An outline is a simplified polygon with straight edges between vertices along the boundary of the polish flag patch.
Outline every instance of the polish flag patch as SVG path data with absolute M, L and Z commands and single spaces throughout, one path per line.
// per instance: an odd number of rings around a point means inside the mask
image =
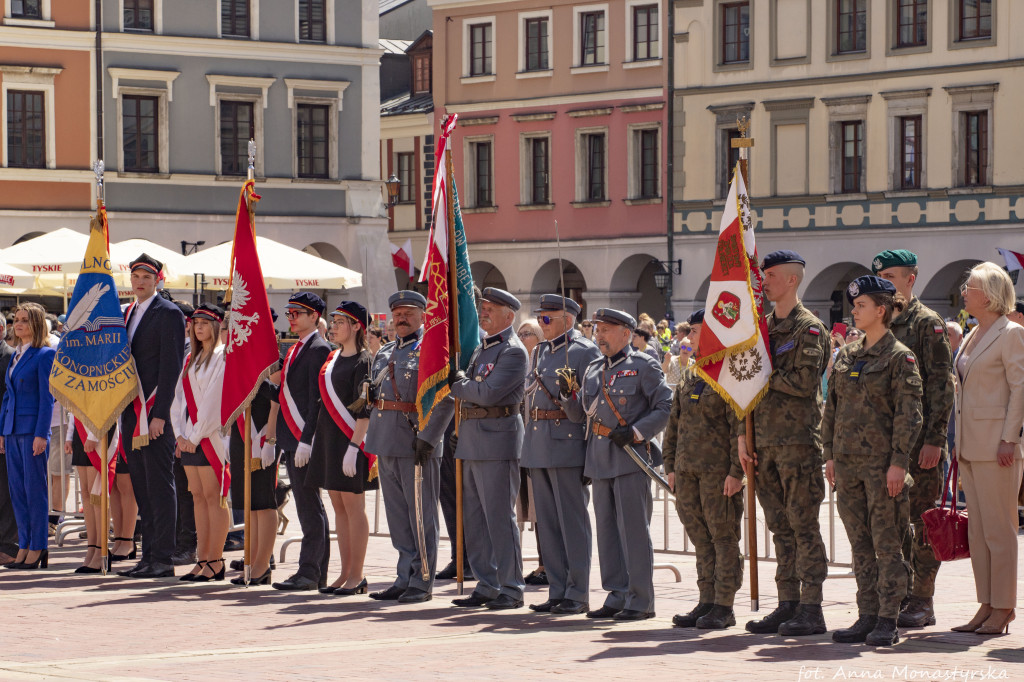
M 812 327 L 808 329 L 808 333 L 809 333 L 816 336 L 820 336 L 820 330 L 817 328 Z
M 939 334 L 943 333 L 944 329 L 944 327 L 940 325 L 936 325 L 933 327 L 934 333 Z

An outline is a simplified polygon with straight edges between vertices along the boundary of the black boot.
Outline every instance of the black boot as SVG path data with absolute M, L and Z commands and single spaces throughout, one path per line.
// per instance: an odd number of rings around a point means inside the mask
M 699 602 L 689 613 L 683 614 L 678 614 L 673 617 L 673 624 L 677 627 L 690 628 L 695 627 L 698 619 L 708 613 L 714 605 L 713 603 L 703 602 Z
M 865 643 L 872 646 L 891 646 L 898 642 L 899 638 L 896 619 L 878 617 L 875 628 L 866 636 Z
M 832 638 L 835 642 L 844 643 L 855 643 L 864 642 L 869 634 L 873 631 L 879 619 L 875 616 L 861 614 L 858 618 L 854 625 L 849 628 L 834 631 Z
M 781 624 L 793 618 L 796 614 L 797 608 L 799 605 L 799 601 L 780 601 L 776 609 L 767 616 L 762 619 L 755 621 L 749 621 L 746 625 L 746 630 L 752 633 L 761 634 L 766 634 L 777 633 Z
M 933 607 L 933 600 L 930 598 L 910 597 L 909 599 L 901 609 L 897 623 L 901 627 L 923 627 L 936 624 L 936 620 Z
M 793 618 L 780 624 L 778 628 L 778 634 L 785 636 L 805 636 L 825 633 L 827 629 L 820 604 L 800 604 L 797 609 L 796 614 Z
M 714 604 L 708 613 L 698 618 L 696 622 L 696 627 L 700 629 L 724 629 L 736 624 L 735 616 L 732 607 L 730 607 Z

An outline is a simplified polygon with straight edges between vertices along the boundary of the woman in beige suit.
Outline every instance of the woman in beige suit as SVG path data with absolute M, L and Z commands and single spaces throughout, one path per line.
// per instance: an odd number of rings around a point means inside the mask
M 953 627 L 955 631 L 994 634 L 1004 631 L 1015 616 L 1017 573 L 1017 493 L 1024 469 L 1024 450 L 1021 445 L 1021 431 L 1024 424 L 1024 327 L 1008 320 L 1006 314 L 1014 309 L 1014 292 L 1011 280 L 1000 266 L 986 262 L 973 267 L 961 289 L 966 311 L 980 322 L 962 345 L 955 362 L 956 405 L 955 410 L 955 451 L 969 512 L 968 538 L 980 609 L 967 625 Z

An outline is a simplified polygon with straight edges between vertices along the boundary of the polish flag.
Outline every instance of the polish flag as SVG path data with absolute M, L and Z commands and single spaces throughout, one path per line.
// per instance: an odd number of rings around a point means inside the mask
M 392 243 L 390 245 L 393 263 L 394 267 L 401 269 L 407 273 L 411 281 L 414 277 L 414 268 L 412 258 L 412 254 L 411 239 L 407 239 L 405 243 L 400 247 Z
M 997 251 L 1002 255 L 1005 261 L 1006 269 L 1010 272 L 1012 272 L 1024 269 L 1024 254 L 997 247 Z

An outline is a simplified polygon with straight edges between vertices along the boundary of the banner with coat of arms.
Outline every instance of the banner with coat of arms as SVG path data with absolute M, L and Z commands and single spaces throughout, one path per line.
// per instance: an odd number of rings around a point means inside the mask
M 737 164 L 724 207 L 697 355 L 696 368 L 701 377 L 729 403 L 740 418 L 745 417 L 768 390 L 768 382 L 772 369 L 767 330 L 763 310 L 762 280 L 759 268 L 749 201 L 743 177 Z

